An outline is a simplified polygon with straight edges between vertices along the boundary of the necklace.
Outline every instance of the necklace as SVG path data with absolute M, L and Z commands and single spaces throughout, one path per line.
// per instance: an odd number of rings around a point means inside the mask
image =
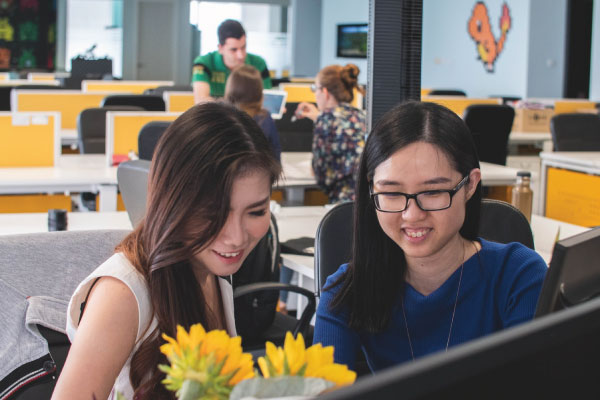
M 447 341 L 445 348 L 446 353 L 447 352 L 451 336 L 453 324 L 454 319 L 458 300 L 460 290 L 464 265 L 464 246 L 463 248 L 463 261 L 460 268 L 461 268 L 456 296 L 452 314 L 451 319 Z M 412 360 L 415 360 L 412 344 L 405 312 L 403 297 L 401 297 L 401 306 L 403 314 L 405 325 L 408 342 L 410 349 Z

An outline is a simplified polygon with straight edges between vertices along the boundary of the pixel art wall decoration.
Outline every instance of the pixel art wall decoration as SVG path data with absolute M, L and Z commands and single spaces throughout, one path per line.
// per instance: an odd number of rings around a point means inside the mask
M 0 0 L 0 71 L 29 69 L 51 71 L 55 69 L 55 59 L 56 45 L 55 41 L 56 23 L 56 0 Z
M 475 42 L 478 55 L 478 59 L 482 61 L 486 71 L 490 73 L 494 72 L 495 63 L 502 51 L 506 40 L 507 34 L 511 26 L 510 10 L 505 2 L 502 7 L 502 13 L 499 22 L 500 36 L 497 41 L 494 35 L 488 14 L 487 6 L 482 1 L 478 1 L 475 5 L 467 26 L 468 33 Z

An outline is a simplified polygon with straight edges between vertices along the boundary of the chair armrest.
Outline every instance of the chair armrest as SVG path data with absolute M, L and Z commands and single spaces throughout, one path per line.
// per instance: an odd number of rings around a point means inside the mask
M 305 337 L 310 321 L 316 310 L 316 301 L 315 294 L 309 290 L 298 286 L 285 283 L 273 282 L 260 282 L 240 286 L 234 289 L 233 296 L 235 298 L 256 292 L 263 291 L 280 291 L 282 290 L 297 293 L 306 297 L 308 302 L 292 333 L 295 337 L 299 332 L 303 332 Z

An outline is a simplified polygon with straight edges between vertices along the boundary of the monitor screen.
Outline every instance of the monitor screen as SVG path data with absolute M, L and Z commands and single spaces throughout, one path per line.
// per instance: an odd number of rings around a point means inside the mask
M 269 89 L 263 89 L 263 108 L 269 111 L 273 119 L 281 119 L 285 110 L 286 99 L 287 97 L 287 92 L 285 91 Z
M 600 294 L 600 228 L 596 228 L 559 241 L 555 243 L 549 268 L 544 281 L 536 309 L 536 317 L 544 315 L 588 300 Z
M 368 24 L 364 23 L 362 24 L 347 24 L 337 25 L 337 57 L 362 58 L 367 58 L 367 44 Z
M 600 398 L 600 384 L 598 380 L 598 361 L 600 357 L 600 298 L 590 301 L 452 348 L 372 375 L 359 378 L 354 385 L 334 391 L 318 398 L 324 400 L 376 399 L 493 399 Z

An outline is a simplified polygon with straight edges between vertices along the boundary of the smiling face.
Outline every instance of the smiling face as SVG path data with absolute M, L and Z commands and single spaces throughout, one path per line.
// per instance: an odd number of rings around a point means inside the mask
M 414 199 L 410 199 L 406 210 L 396 213 L 388 213 L 377 211 L 377 217 L 382 230 L 404 251 L 409 268 L 413 262 L 425 263 L 456 259 L 455 251 L 462 248 L 459 231 L 464 222 L 466 203 L 475 191 L 480 178 L 480 169 L 473 169 L 469 175 L 469 181 L 453 196 L 451 207 L 438 211 L 423 211 L 417 205 Z M 447 156 L 437 146 L 424 142 L 415 142 L 400 149 L 375 168 L 373 180 L 373 192 L 401 192 L 411 194 L 429 190 L 452 189 L 460 182 L 463 176 L 453 168 Z
M 195 254 L 192 262 L 194 267 L 201 274 L 208 272 L 220 276 L 226 276 L 235 273 L 241 266 L 244 260 L 269 229 L 270 221 L 270 213 L 269 206 L 271 185 L 269 175 L 263 171 L 255 171 L 236 178 L 232 186 L 229 214 L 224 226 L 213 241 L 203 250 Z
M 246 48 L 246 36 L 242 36 L 241 38 L 237 39 L 231 37 L 226 39 L 224 45 L 218 44 L 218 52 L 222 55 L 223 61 L 225 65 L 228 69 L 232 70 L 244 64 L 247 55 Z

